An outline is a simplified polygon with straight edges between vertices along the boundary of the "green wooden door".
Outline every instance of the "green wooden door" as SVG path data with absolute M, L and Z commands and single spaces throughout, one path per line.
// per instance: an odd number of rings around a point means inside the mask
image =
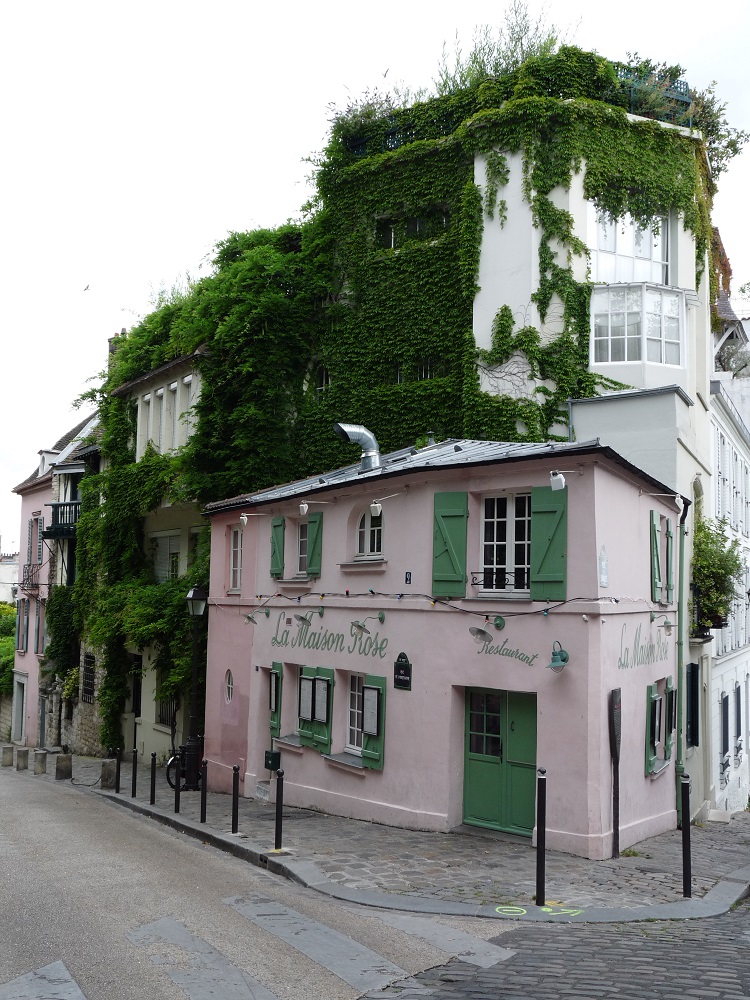
M 534 827 L 535 811 L 536 735 L 536 694 L 470 688 L 466 694 L 464 791 L 464 823 L 530 836 Z

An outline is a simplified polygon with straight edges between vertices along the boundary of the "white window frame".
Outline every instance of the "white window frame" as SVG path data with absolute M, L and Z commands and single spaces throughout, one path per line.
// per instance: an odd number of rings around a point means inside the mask
M 488 495 L 482 498 L 482 509 L 480 551 L 482 562 L 482 594 L 529 598 L 530 592 L 532 515 L 531 510 L 531 491 L 518 491 L 506 493 Z M 501 561 L 497 549 L 491 553 L 490 547 L 506 545 L 505 562 Z M 505 584 L 498 587 L 495 575 L 499 568 L 504 568 Z M 524 526 L 523 537 L 516 540 L 516 522 Z M 499 525 L 506 524 L 505 541 L 498 539 Z M 505 501 L 505 517 L 498 516 L 498 501 Z M 494 514 L 488 517 L 488 505 L 494 501 Z M 517 545 L 523 546 L 523 561 L 519 560 Z M 525 580 L 525 586 L 518 586 L 520 572 Z M 519 500 L 526 510 L 517 510 Z M 512 563 L 508 551 L 509 546 L 512 550 Z
M 349 753 L 361 756 L 362 752 L 364 729 L 364 693 L 365 675 L 356 673 L 350 673 L 348 684 L 347 719 L 347 731 L 345 751 Z
M 230 527 L 229 548 L 229 591 L 238 591 L 241 589 L 242 577 L 242 530 L 240 526 L 234 526 Z
M 591 345 L 590 352 L 592 365 L 612 365 L 644 363 L 676 368 L 683 367 L 684 349 L 684 332 L 686 328 L 686 308 L 685 293 L 681 290 L 644 282 L 638 283 L 602 285 L 594 288 L 591 299 Z M 676 317 L 664 310 L 669 297 L 676 303 Z M 669 336 L 669 322 L 676 318 L 677 337 Z M 623 315 L 623 325 L 613 327 L 612 316 Z M 622 357 L 613 357 L 614 347 L 622 341 Z M 649 329 L 649 318 L 659 316 L 658 330 L 653 326 Z M 596 319 L 607 316 L 606 336 L 600 335 L 604 325 Z M 623 296 L 623 307 L 613 303 L 615 296 Z M 658 313 L 652 308 L 657 299 L 661 305 Z M 606 346 L 606 357 L 602 357 L 601 347 Z M 653 357 L 655 347 L 659 357 Z
M 380 559 L 383 555 L 383 513 L 373 517 L 368 507 L 363 513 L 358 523 L 357 532 L 356 558 L 360 560 L 365 559 Z
M 298 521 L 297 536 L 297 575 L 307 575 L 308 545 L 308 523 L 306 519 Z
M 597 212 L 595 207 L 589 202 L 588 229 L 591 281 L 611 284 L 648 282 L 664 286 L 669 285 L 669 220 L 663 217 L 657 226 L 639 227 L 628 213 L 621 219 L 614 221 Z
M 182 537 L 182 531 L 163 531 L 151 533 L 149 540 L 152 549 L 152 558 L 156 580 L 161 583 L 176 579 L 181 575 Z M 162 546 L 166 546 L 164 565 L 164 572 L 159 557 Z

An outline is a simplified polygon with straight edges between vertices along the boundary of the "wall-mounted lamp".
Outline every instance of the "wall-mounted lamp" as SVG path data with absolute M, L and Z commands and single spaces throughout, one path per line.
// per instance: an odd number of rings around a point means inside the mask
M 296 613 L 294 617 L 297 623 L 310 625 L 313 614 L 317 613 L 322 618 L 324 614 L 324 609 L 322 606 L 317 609 L 317 611 L 311 610 L 303 614 Z
M 333 503 L 335 501 L 320 501 L 316 500 L 308 501 L 304 499 L 299 502 L 299 512 L 301 516 L 307 515 L 309 508 L 310 504 L 321 504 L 325 505 Z
M 385 614 L 383 611 L 379 611 L 376 615 L 366 617 L 361 621 L 352 621 L 351 625 L 354 632 L 358 637 L 364 634 L 370 635 L 370 631 L 365 624 L 367 620 L 373 619 L 377 619 L 381 625 L 385 620 Z
M 581 470 L 552 470 L 550 473 L 550 486 L 553 491 L 558 491 L 564 489 L 566 486 L 566 482 L 564 473 L 568 474 L 572 474 L 576 471 L 578 471 L 580 476 L 584 474 Z
M 485 629 L 478 627 L 470 627 L 469 632 L 477 644 L 482 645 L 492 641 L 492 635 Z
M 401 493 L 397 493 L 378 499 L 373 500 L 370 505 L 370 512 L 372 517 L 378 517 L 382 512 L 382 503 L 387 500 L 399 495 Z
M 551 661 L 546 667 L 557 673 L 561 672 L 566 664 L 569 662 L 569 653 L 563 649 L 559 641 L 554 641 Z
M 664 629 L 664 635 L 669 636 L 672 634 L 673 624 L 666 614 L 658 614 L 652 611 L 650 614 L 650 619 L 652 623 L 658 618 L 664 618 L 665 620 L 663 624 L 656 626 Z
M 248 517 L 247 513 L 244 512 L 240 514 L 240 518 L 239 519 L 242 526 L 244 527 L 247 525 Z
M 266 607 L 267 608 L 256 608 L 251 612 L 244 615 L 243 617 L 246 623 L 251 624 L 257 624 L 255 617 L 255 615 L 259 613 L 264 615 L 267 619 L 270 615 L 270 609 Z

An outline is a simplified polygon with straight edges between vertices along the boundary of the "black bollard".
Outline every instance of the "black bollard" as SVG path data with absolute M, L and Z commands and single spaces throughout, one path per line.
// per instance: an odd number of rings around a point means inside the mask
M 238 834 L 238 816 L 239 794 L 239 765 L 233 765 L 233 772 L 232 805 L 232 834 Z
M 183 763 L 182 752 L 183 748 L 180 747 L 175 764 L 174 775 L 175 781 L 174 794 L 174 811 L 177 815 L 180 811 L 180 798 L 182 775 L 182 769 Z
M 546 768 L 538 768 L 537 773 L 537 840 L 536 871 L 536 906 L 545 906 L 545 857 L 546 835 Z
M 682 846 L 683 854 L 683 897 L 691 899 L 691 855 L 690 832 L 690 776 L 682 774 L 680 779 L 681 787 Z
M 156 795 L 156 762 L 157 756 L 155 752 L 151 752 L 151 772 L 150 795 L 150 804 L 154 806 Z
M 131 788 L 131 797 L 136 798 L 137 778 L 138 754 L 137 748 L 132 749 L 132 765 Z
M 204 757 L 202 761 L 201 770 L 201 793 L 200 816 L 200 822 L 205 824 L 206 820 L 207 790 L 207 761 Z
M 120 793 L 121 764 L 121 748 L 117 747 L 115 751 L 116 757 L 116 766 L 115 789 L 116 794 Z
M 280 850 L 282 846 L 282 821 L 283 799 L 283 787 L 284 771 L 280 769 L 276 772 L 277 776 L 276 795 L 275 828 L 275 850 Z

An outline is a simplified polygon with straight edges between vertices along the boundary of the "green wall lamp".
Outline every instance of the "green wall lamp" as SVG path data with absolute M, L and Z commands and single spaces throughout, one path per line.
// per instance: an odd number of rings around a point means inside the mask
M 381 625 L 385 620 L 385 614 L 383 611 L 379 611 L 376 615 L 366 617 L 361 621 L 352 621 L 351 624 L 352 629 L 355 635 L 360 636 L 364 634 L 370 635 L 370 631 L 366 626 L 366 621 L 372 619 L 377 619 Z
M 569 662 L 569 653 L 563 649 L 559 641 L 554 641 L 551 661 L 546 667 L 557 673 L 561 672 L 566 664 Z
M 659 614 L 652 611 L 650 614 L 650 619 L 652 623 L 658 618 L 664 618 L 665 620 L 663 624 L 657 625 L 658 628 L 663 628 L 666 636 L 672 635 L 673 625 L 667 614 Z

